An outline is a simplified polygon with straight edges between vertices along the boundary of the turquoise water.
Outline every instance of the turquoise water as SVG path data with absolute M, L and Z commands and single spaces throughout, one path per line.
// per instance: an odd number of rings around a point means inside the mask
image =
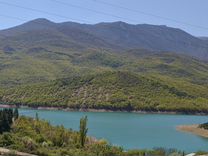
M 204 150 L 208 151 L 208 139 L 207 139 L 187 133 L 179 132 L 175 129 L 177 125 L 190 124 L 194 124 L 203 123 L 208 121 L 208 116 L 182 115 L 169 115 L 147 114 L 130 113 L 104 112 L 76 112 L 54 111 L 40 110 L 24 109 L 20 109 L 21 114 L 34 117 L 36 112 L 38 112 L 40 118 L 48 120 L 51 124 L 56 125 L 63 125 L 67 128 L 71 128 L 78 131 L 79 125 L 79 120 L 82 116 L 87 115 L 89 120 L 88 124 L 89 130 L 89 135 L 94 136 L 98 138 L 105 138 L 114 145 L 119 145 L 126 149 L 130 149 L 141 148 L 139 149 L 148 148 L 161 147 L 170 148 L 174 148 L 188 152 L 192 152 L 200 150 Z

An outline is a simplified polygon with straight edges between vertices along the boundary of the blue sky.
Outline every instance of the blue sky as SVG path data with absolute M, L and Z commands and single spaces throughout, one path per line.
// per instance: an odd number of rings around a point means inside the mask
M 167 25 L 167 26 L 180 28 L 196 36 L 208 36 L 208 0 L 0 0 L 0 29 L 3 29 L 18 25 L 27 21 L 37 18 L 46 18 L 55 22 L 72 21 L 84 23 L 92 23 L 105 22 L 122 21 L 134 24 L 143 24 L 143 23 L 159 25 Z M 34 9 L 32 10 L 24 9 L 23 7 Z M 126 9 L 119 7 L 118 6 L 126 7 Z M 38 10 L 43 11 L 45 12 L 39 12 Z M 178 22 L 174 22 L 175 19 Z M 19 6 L 15 7 L 14 5 Z

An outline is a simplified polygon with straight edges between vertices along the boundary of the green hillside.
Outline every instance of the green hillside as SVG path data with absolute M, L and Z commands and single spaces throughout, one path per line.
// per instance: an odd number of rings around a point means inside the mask
M 208 95 L 203 93 L 203 89 L 194 85 L 190 87 L 190 91 L 183 89 L 183 86 L 177 87 L 171 84 L 167 86 L 167 82 L 159 81 L 149 77 L 127 72 L 116 71 L 118 72 L 105 72 L 101 74 L 92 75 L 88 76 L 76 77 L 54 81 L 47 83 L 36 84 L 17 87 L 3 91 L 0 95 L 2 101 L 8 103 L 23 104 L 35 107 L 38 106 L 46 106 L 67 107 L 75 109 L 97 109 L 120 110 L 132 111 L 133 110 L 160 111 L 170 111 L 193 112 L 206 112 L 208 105 Z M 192 89 L 198 89 L 198 95 L 193 93 Z M 177 81 L 178 85 L 184 82 Z
M 32 49 L 29 54 L 29 52 L 16 52 L 11 54 L 5 53 L 0 51 L 0 73 L 1 71 L 0 84 L 1 86 L 6 85 L 25 84 L 26 82 L 31 83 L 43 81 L 54 80 L 60 78 L 72 76 L 77 75 L 85 75 L 91 73 L 95 73 L 104 71 L 109 70 L 125 70 L 137 73 L 153 74 L 157 74 L 181 79 L 190 81 L 195 84 L 208 84 L 208 64 L 192 58 L 190 57 L 168 53 L 156 53 L 148 51 L 142 49 L 138 50 L 134 50 L 123 53 L 118 54 L 106 51 L 96 50 L 90 50 L 83 52 L 79 52 L 70 50 L 66 51 L 64 49 L 55 50 L 51 51 L 40 47 Z
M 33 106 L 53 106 L 66 107 L 78 109 L 93 109 L 125 110 L 130 111 L 135 110 L 158 111 L 204 112 L 206 112 L 208 105 L 208 64 L 190 57 L 169 53 L 157 53 L 141 49 L 133 50 L 121 53 L 115 53 L 107 51 L 93 49 L 83 52 L 79 52 L 70 50 L 66 51 L 64 49 L 54 50 L 49 50 L 42 48 L 34 48 L 30 53 L 26 52 L 4 53 L 0 52 L 0 74 L 1 72 L 0 83 L 1 87 L 0 92 L 0 99 L 1 103 L 17 104 L 21 104 Z

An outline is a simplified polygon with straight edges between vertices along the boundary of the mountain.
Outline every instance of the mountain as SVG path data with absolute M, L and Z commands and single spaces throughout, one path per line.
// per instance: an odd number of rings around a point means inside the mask
M 207 41 L 208 39 L 208 37 L 199 37 L 199 39 Z
M 113 23 L 101 23 L 89 28 L 90 32 L 115 44 L 121 46 L 126 49 L 142 48 L 160 51 L 169 51 L 181 53 L 186 54 L 200 58 L 208 58 L 208 54 L 207 45 L 205 44 L 199 39 L 179 29 L 167 27 L 168 26 L 160 26 L 143 24 L 137 25 L 132 25 L 122 22 L 117 22 Z
M 0 32 L 0 36 L 3 36 L 1 41 L 0 42 L 0 46 L 5 52 L 20 51 L 29 51 L 33 48 L 39 48 L 60 49 L 75 49 L 82 50 L 83 48 L 90 47 L 108 47 L 107 43 L 101 39 L 94 36 L 82 30 L 74 28 L 68 28 L 66 31 L 64 27 L 58 25 L 45 19 L 38 19 L 33 21 L 32 21 L 22 25 L 6 30 L 4 30 Z
M 198 37 L 202 40 L 203 40 L 206 45 L 208 45 L 208 37 Z
M 208 60 L 208 44 L 201 39 L 193 36 L 187 33 L 182 30 L 165 26 L 160 26 L 143 24 L 133 25 L 122 22 L 104 23 L 100 23 L 92 25 L 86 24 L 81 24 L 72 22 L 56 23 L 50 21 L 46 19 L 37 19 L 19 26 L 5 30 L 0 31 L 0 49 L 4 51 L 9 53 L 17 51 L 29 51 L 34 48 L 45 48 L 49 50 L 54 49 L 65 51 L 70 50 L 68 49 L 75 50 L 98 49 L 112 50 L 117 52 L 140 48 L 158 51 L 167 51 L 176 52 L 180 54 L 184 54 L 195 57 L 205 60 Z
M 43 19 L 37 19 L 10 29 L 0 31 L 0 103 L 19 104 L 34 106 L 48 106 L 65 107 L 80 109 L 97 109 L 120 110 L 173 111 L 194 113 L 199 112 L 203 112 L 207 113 L 208 105 L 208 64 L 206 59 L 207 53 L 200 45 L 206 46 L 205 40 L 192 36 L 181 30 L 164 26 L 142 25 L 132 25 L 122 22 L 106 23 L 102 23 L 91 25 L 68 22 L 62 23 L 56 23 Z M 186 44 L 179 44 L 183 41 Z M 190 46 L 198 45 L 194 48 Z

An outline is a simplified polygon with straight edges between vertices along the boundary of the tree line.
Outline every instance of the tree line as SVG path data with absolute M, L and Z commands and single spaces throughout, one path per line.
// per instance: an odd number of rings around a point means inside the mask
M 12 123 L 19 117 L 19 113 L 17 108 L 13 109 L 4 109 L 0 110 L 0 134 L 2 134 L 4 132 L 9 132 L 11 128 Z

